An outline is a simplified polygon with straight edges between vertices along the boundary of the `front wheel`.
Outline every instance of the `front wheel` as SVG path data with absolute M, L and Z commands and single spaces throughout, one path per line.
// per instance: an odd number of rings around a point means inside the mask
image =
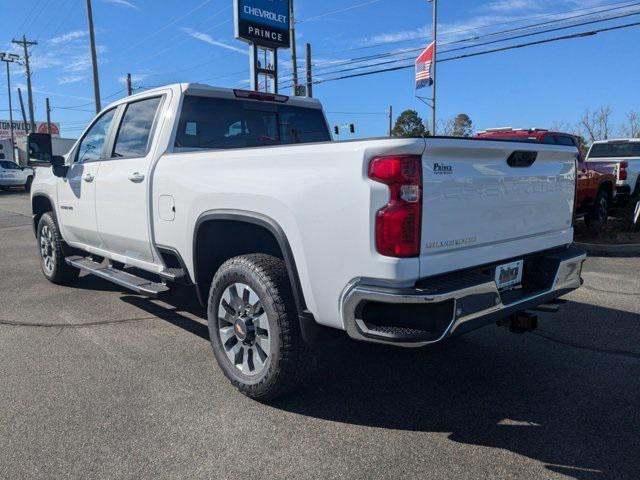
M 208 324 L 212 346 L 217 361 L 224 374 L 239 391 L 249 397 L 263 401 L 271 400 L 295 389 L 305 379 L 311 364 L 311 353 L 306 347 L 301 335 L 297 311 L 284 262 L 280 259 L 265 254 L 252 254 L 233 258 L 222 265 L 213 279 L 208 302 Z
M 51 213 L 44 213 L 39 221 L 37 231 L 37 237 L 42 269 L 44 276 L 51 282 L 56 284 L 65 285 L 71 283 L 76 280 L 79 274 L 79 270 L 67 264 L 64 257 L 63 250 L 63 241 L 56 222 Z
M 603 228 L 607 221 L 609 214 L 609 194 L 604 190 L 600 190 L 597 195 L 593 206 L 590 212 L 585 217 L 585 224 L 590 229 L 597 232 Z

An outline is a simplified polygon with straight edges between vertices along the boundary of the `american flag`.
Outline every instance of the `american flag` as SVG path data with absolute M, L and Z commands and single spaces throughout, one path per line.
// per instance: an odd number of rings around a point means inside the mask
M 433 84 L 432 67 L 433 57 L 435 46 L 435 42 L 432 42 L 420 55 L 416 60 L 415 64 L 416 80 L 416 89 L 419 89 L 431 86 Z

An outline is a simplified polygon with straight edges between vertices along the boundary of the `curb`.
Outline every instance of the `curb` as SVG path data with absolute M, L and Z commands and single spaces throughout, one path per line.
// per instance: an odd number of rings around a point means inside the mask
M 640 257 L 640 244 L 607 245 L 605 244 L 595 244 L 575 242 L 574 245 L 585 250 L 590 256 L 631 257 Z

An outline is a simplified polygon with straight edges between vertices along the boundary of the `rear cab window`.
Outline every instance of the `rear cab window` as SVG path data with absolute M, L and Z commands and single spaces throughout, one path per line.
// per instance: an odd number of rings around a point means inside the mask
M 331 141 L 331 136 L 322 111 L 318 109 L 261 101 L 204 97 L 188 95 L 184 98 L 175 141 L 175 148 L 204 149 L 231 149 L 266 146 L 298 144 Z
M 640 142 L 623 142 L 619 143 L 614 143 L 594 144 L 589 153 L 589 158 L 621 158 L 640 157 Z
M 568 136 L 558 135 L 556 135 L 556 141 L 558 145 L 575 147 L 577 146 L 572 138 Z

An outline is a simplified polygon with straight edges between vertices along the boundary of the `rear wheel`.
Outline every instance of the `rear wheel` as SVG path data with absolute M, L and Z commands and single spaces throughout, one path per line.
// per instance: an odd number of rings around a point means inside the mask
M 26 182 L 24 186 L 26 192 L 30 192 L 31 190 L 31 186 L 33 181 L 33 177 L 31 176 L 29 176 L 26 181 Z
M 63 252 L 63 241 L 56 223 L 51 213 L 44 213 L 40 219 L 37 231 L 38 244 L 41 261 L 41 266 L 44 276 L 53 283 L 64 285 L 71 283 L 76 280 L 79 274 L 79 270 L 67 264 Z
M 597 195 L 591 210 L 585 217 L 585 223 L 587 227 L 594 231 L 600 231 L 606 223 L 609 215 L 609 195 L 606 191 L 601 189 Z
M 210 336 L 215 357 L 224 374 L 239 391 L 249 397 L 264 401 L 273 399 L 294 389 L 304 380 L 311 364 L 311 355 L 301 336 L 297 312 L 284 262 L 280 259 L 262 254 L 251 254 L 234 258 L 223 264 L 213 279 L 208 302 L 208 320 Z

